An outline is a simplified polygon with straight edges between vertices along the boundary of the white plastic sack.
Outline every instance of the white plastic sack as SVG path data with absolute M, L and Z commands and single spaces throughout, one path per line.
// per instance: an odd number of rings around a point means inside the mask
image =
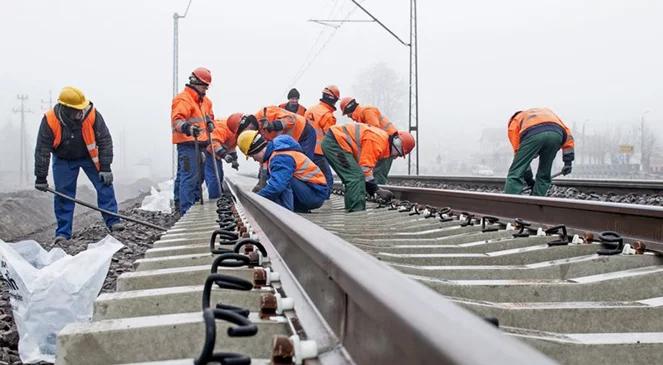
M 148 211 L 157 211 L 168 214 L 172 213 L 171 206 L 171 198 L 173 195 L 173 188 L 174 184 L 173 180 L 168 180 L 158 184 L 158 190 L 151 186 L 151 193 L 143 199 L 140 209 Z
M 103 285 L 113 254 L 124 246 L 110 235 L 98 242 L 88 245 L 88 249 L 74 256 L 67 255 L 61 248 L 55 248 L 47 253 L 36 241 L 23 241 L 16 243 L 6 243 L 0 239 L 0 273 L 9 290 L 14 319 L 19 333 L 19 356 L 24 363 L 32 363 L 40 361 L 55 362 L 56 334 L 69 323 L 91 320 L 93 312 L 93 303 Z

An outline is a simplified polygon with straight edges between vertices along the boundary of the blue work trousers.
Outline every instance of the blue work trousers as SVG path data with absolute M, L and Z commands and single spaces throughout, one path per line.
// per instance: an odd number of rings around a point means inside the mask
M 72 197 L 76 197 L 77 180 L 81 167 L 92 183 L 97 193 L 97 203 L 98 207 L 117 214 L 118 208 L 113 186 L 112 185 L 104 185 L 94 164 L 90 158 L 86 158 L 75 160 L 65 160 L 53 155 L 52 167 L 55 190 L 68 196 Z M 63 236 L 70 240 L 72 233 L 72 229 L 75 203 L 67 199 L 55 195 L 54 202 L 54 210 L 57 221 L 56 236 Z M 119 218 L 101 213 L 105 223 L 109 228 L 114 224 L 120 222 Z
M 324 175 L 327 182 L 328 189 L 329 193 L 328 194 L 327 199 L 329 199 L 332 189 L 333 185 L 333 177 L 331 168 L 328 161 L 324 155 L 315 154 L 312 160 L 320 169 Z
M 302 149 L 302 151 L 308 158 L 313 159 L 314 155 L 315 148 L 316 142 L 316 135 L 315 128 L 308 123 L 306 125 L 298 141 Z
M 178 156 L 178 167 L 174 187 L 174 200 L 179 202 L 181 214 L 184 214 L 194 203 L 200 199 L 199 162 L 195 154 L 195 145 L 191 144 L 180 144 L 177 146 Z M 207 186 L 209 199 L 218 199 L 221 195 L 214 170 L 214 162 L 216 162 L 219 172 L 219 179 L 223 182 L 223 167 L 221 161 L 216 159 L 201 146 L 201 157 L 204 153 L 204 160 L 203 174 L 204 181 Z
M 320 185 L 309 183 L 293 178 L 287 188 L 275 199 L 273 199 L 274 202 L 292 211 L 299 212 L 310 212 L 310 210 L 321 207 L 329 194 L 327 185 Z

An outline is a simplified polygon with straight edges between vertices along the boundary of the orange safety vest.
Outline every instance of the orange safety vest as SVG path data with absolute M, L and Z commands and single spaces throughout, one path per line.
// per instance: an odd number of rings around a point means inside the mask
M 324 155 L 321 147 L 321 143 L 325 133 L 329 130 L 330 127 L 336 124 L 336 119 L 333 113 L 335 108 L 323 102 L 320 102 L 306 111 L 305 116 L 307 122 L 316 130 L 316 138 L 315 155 Z
M 100 169 L 99 150 L 96 144 L 96 140 L 94 130 L 94 126 L 96 119 L 96 108 L 92 107 L 83 121 L 81 131 L 83 140 L 85 143 L 89 154 L 98 172 Z M 60 145 L 62 138 L 62 126 L 53 109 L 49 109 L 45 114 L 48 126 L 49 126 L 54 136 L 52 148 L 55 149 Z
M 301 181 L 318 185 L 326 185 L 326 180 L 324 175 L 318 166 L 303 153 L 296 151 L 274 151 L 271 155 L 267 165 L 269 170 L 269 163 L 274 156 L 285 155 L 292 157 L 295 163 L 295 171 L 293 175 L 295 178 Z
M 334 125 L 330 129 L 340 147 L 345 151 L 352 153 L 355 159 L 361 168 L 366 179 L 369 180 L 373 178 L 373 170 L 379 160 L 385 159 L 390 157 L 389 135 L 383 130 L 358 123 L 350 123 L 343 125 Z
M 295 114 L 303 116 L 305 116 L 307 109 L 300 104 L 298 104 L 298 108 Z M 279 108 L 286 109 L 287 102 L 279 105 Z
M 220 144 L 229 152 L 235 149 L 236 145 L 236 138 L 234 133 L 228 128 L 227 123 L 227 119 L 223 119 L 214 121 L 215 125 L 215 129 L 212 133 L 212 139 L 215 144 Z
M 390 121 L 386 116 L 383 116 L 377 107 L 370 105 L 363 105 L 359 104 L 356 108 L 352 114 L 351 117 L 355 122 L 367 124 L 374 127 L 382 129 L 390 135 L 398 132 L 398 129 Z
M 289 135 L 298 142 L 306 125 L 306 119 L 302 116 L 298 115 L 276 106 L 268 106 L 263 108 L 262 108 L 255 114 L 260 126 L 260 133 L 266 140 L 270 141 L 282 134 Z M 280 131 L 275 131 L 269 132 L 264 128 L 263 121 L 267 120 L 267 123 L 279 120 L 283 123 L 284 129 Z
M 195 90 L 185 86 L 185 89 L 176 96 L 172 102 L 171 118 L 172 140 L 172 144 L 177 144 L 194 141 L 193 136 L 188 136 L 180 131 L 181 126 L 186 123 L 198 126 L 203 131 L 197 139 L 202 142 L 207 142 L 208 138 L 208 133 L 204 132 L 206 128 L 205 121 L 207 117 L 214 119 L 214 114 L 212 110 L 212 103 L 209 98 L 205 97 L 199 102 L 199 97 Z
M 518 151 L 521 141 L 521 137 L 528 129 L 541 124 L 555 124 L 562 128 L 564 134 L 562 148 L 564 154 L 569 154 L 574 152 L 574 140 L 570 130 L 556 114 L 551 110 L 547 108 L 532 108 L 520 112 L 514 115 L 510 120 L 508 126 L 508 137 L 512 145 L 514 153 Z

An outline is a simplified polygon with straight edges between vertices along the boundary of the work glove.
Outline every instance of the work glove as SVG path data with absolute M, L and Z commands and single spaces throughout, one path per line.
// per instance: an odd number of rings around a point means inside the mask
M 280 120 L 274 120 L 273 122 L 269 123 L 266 124 L 265 129 L 266 131 L 271 132 L 282 131 L 284 128 L 283 122 Z
M 192 125 L 188 123 L 187 123 L 182 126 L 182 132 L 188 136 L 193 136 L 196 138 L 200 135 L 201 129 L 196 125 Z
M 572 172 L 572 162 L 565 162 L 565 164 L 561 171 L 562 175 L 566 176 Z
M 113 176 L 112 172 L 108 171 L 101 171 L 100 173 L 99 171 L 99 176 L 104 185 L 111 185 L 113 182 Z
M 239 169 L 239 164 L 237 160 L 233 160 L 235 161 L 232 161 L 231 167 L 234 169 L 238 171 Z
M 378 190 L 378 186 L 374 179 L 372 179 L 365 182 L 366 192 L 371 196 L 373 196 Z
M 232 163 L 232 162 L 237 160 L 237 153 L 235 152 L 230 152 L 226 154 L 225 153 L 224 160 L 228 163 Z
M 42 191 L 46 191 L 49 187 L 46 177 L 37 177 L 35 183 L 35 189 Z
M 210 133 L 214 131 L 215 127 L 214 121 L 208 116 L 206 116 L 206 121 L 207 131 Z

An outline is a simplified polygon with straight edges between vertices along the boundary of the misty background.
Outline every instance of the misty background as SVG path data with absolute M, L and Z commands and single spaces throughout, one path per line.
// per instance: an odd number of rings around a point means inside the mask
M 506 136 L 507 119 L 517 110 L 541 106 L 551 107 L 572 129 L 577 143 L 574 176 L 659 178 L 663 166 L 661 123 L 663 119 L 663 52 L 659 44 L 663 33 L 663 2 L 652 0 L 551 0 L 531 1 L 521 0 L 449 2 L 418 0 L 420 174 L 505 174 L 513 155 Z M 173 12 L 183 13 L 189 0 L 131 1 L 27 0 L 2 2 L 0 77 L 0 191 L 32 189 L 34 142 L 43 113 L 53 105 L 62 86 L 79 86 L 103 115 L 115 141 L 115 160 L 112 167 L 118 183 L 127 183 L 145 177 L 160 180 L 171 176 L 170 107 L 172 97 Z M 208 93 L 218 118 L 238 111 L 252 113 L 264 106 L 284 102 L 289 89 L 294 86 L 303 94 L 300 103 L 308 107 L 316 103 L 325 84 L 338 84 L 342 96 L 354 95 L 359 103 L 374 103 L 401 129 L 407 129 L 408 107 L 408 49 L 375 23 L 345 23 L 336 29 L 313 23 L 308 19 L 368 19 L 350 0 L 234 1 L 193 0 L 187 17 L 179 21 L 179 90 L 194 67 L 203 66 L 212 70 L 213 83 Z M 364 0 L 363 5 L 404 40 L 409 36 L 409 1 Z M 16 95 L 25 95 L 25 148 L 28 159 L 26 178 L 20 180 L 20 101 Z M 401 158 L 394 166 L 391 173 L 406 173 L 407 163 Z M 255 165 L 240 158 L 242 172 L 255 172 Z M 339 124 L 349 120 L 337 113 Z

